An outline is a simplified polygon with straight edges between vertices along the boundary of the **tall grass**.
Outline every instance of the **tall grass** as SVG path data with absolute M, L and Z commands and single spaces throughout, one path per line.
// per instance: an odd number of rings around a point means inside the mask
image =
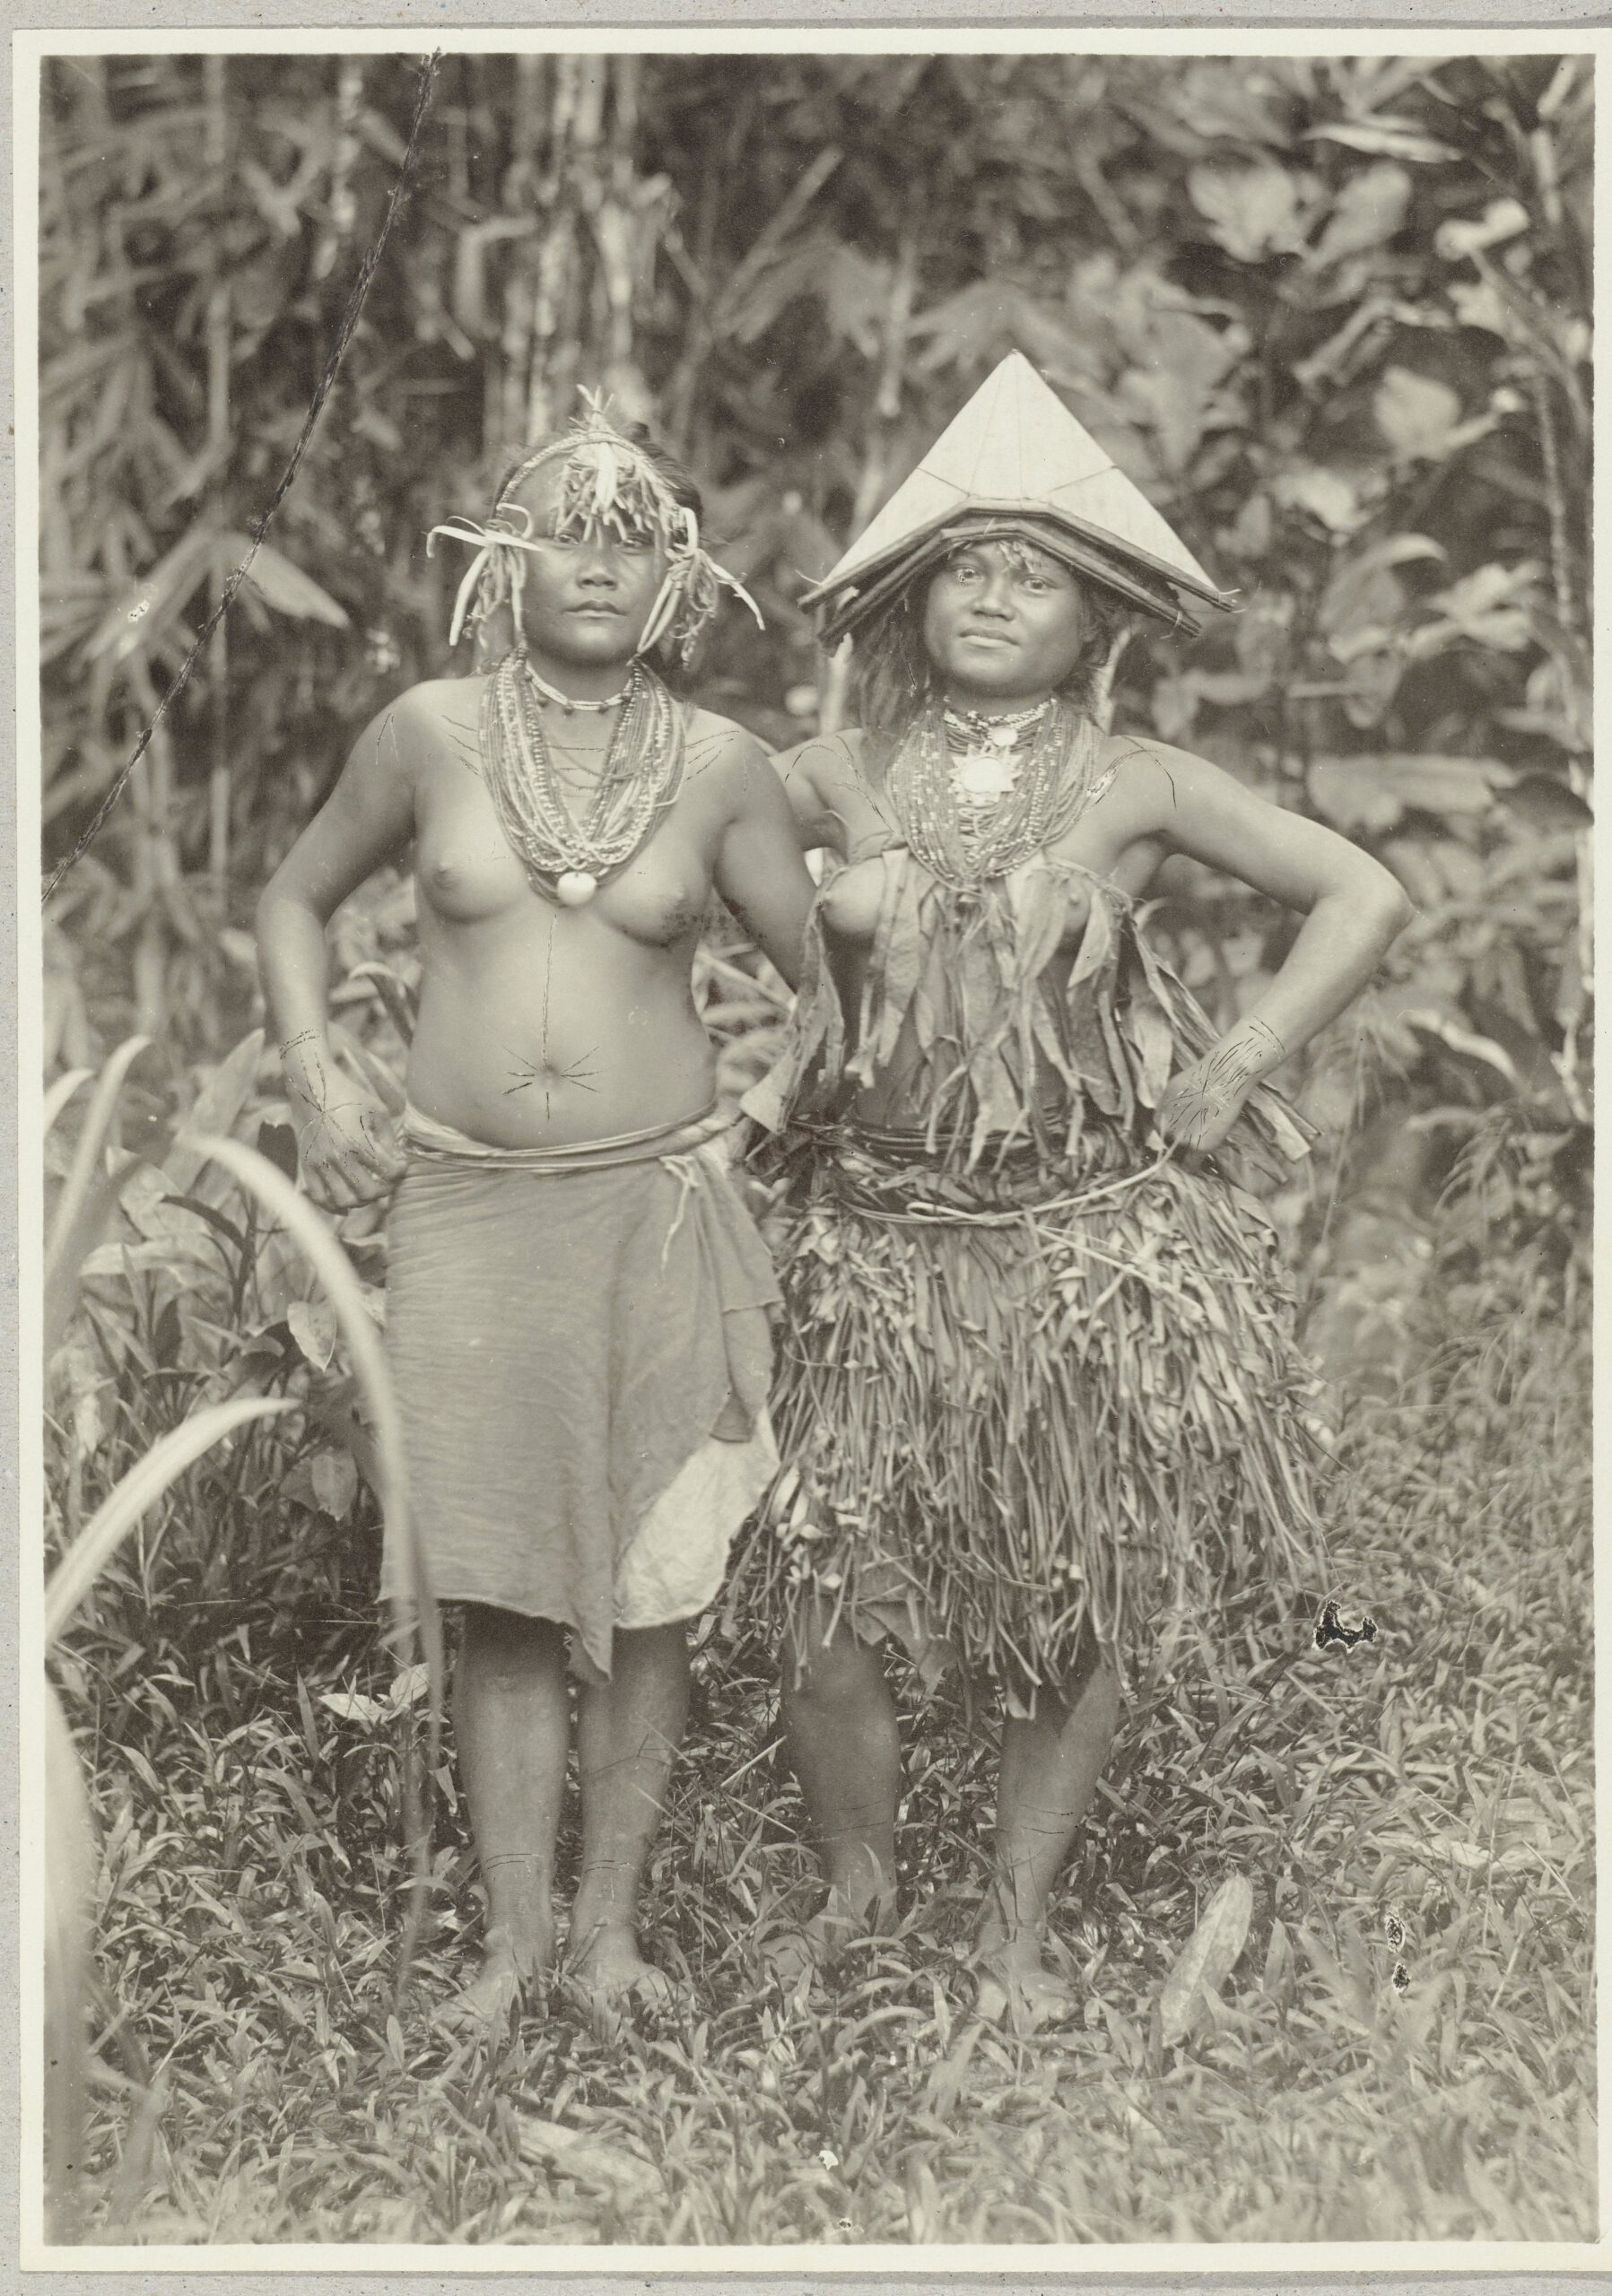
M 952 1702 L 903 1678 L 902 1925 L 824 1979 L 781 1990 L 766 1958 L 806 1875 L 796 1793 L 780 1762 L 769 1654 L 708 1634 L 696 1652 L 694 1718 L 649 1877 L 649 1947 L 684 1988 L 675 2010 L 600 2041 L 563 2003 L 492 2048 L 434 2030 L 428 2010 L 460 1979 L 477 1920 L 464 1817 L 447 1767 L 414 1987 L 399 2008 L 390 1964 L 407 1878 L 396 1718 L 415 1710 L 421 1682 L 388 1655 L 370 1614 L 373 1527 L 361 1508 L 344 1528 L 284 1502 L 223 1578 L 201 1568 L 222 1533 L 194 1485 L 175 1504 L 160 1568 L 116 1570 L 71 1640 L 63 1688 L 87 1752 L 104 1839 L 100 1956 L 118 2031 L 98 2041 L 87 2188 L 103 2234 L 122 2239 L 737 2243 L 1590 2238 L 1594 2235 L 1587 1338 L 1581 1321 L 1526 1315 L 1502 1280 L 1486 1303 L 1451 1282 L 1424 1300 L 1416 1378 L 1350 1415 L 1336 1557 L 1339 1587 L 1378 1623 L 1374 1640 L 1318 1649 L 1311 1620 L 1253 1597 L 1229 1611 L 1192 1672 L 1145 1677 L 1054 1913 L 1058 1951 L 1080 2003 L 1071 2025 L 1022 2040 L 971 2022 L 966 1943 L 985 1878 L 990 1762 Z M 1160 1998 L 1200 1913 L 1231 1874 L 1250 1884 L 1251 1934 L 1230 1979 L 1165 2023 Z M 150 2083 L 118 2067 L 119 2033 L 136 2037 Z
M 70 2238 L 78 2222 L 83 2073 L 83 2017 L 89 1968 L 86 1911 L 96 1865 L 91 1820 L 60 1700 L 48 1683 L 45 1695 L 47 1805 L 46 2118 L 53 2221 L 57 2238 Z M 421 1632 L 433 1759 L 440 1727 L 441 1666 L 437 1615 L 414 1560 L 399 1413 L 380 1343 L 349 1262 L 326 1223 L 274 1163 L 236 1141 L 202 1136 L 183 1152 L 199 1163 L 210 1160 L 231 1173 L 248 1204 L 266 1210 L 313 1264 L 373 1421 L 371 1474 L 401 1570 L 400 1632 Z M 298 1409 L 292 1398 L 240 1394 L 192 1412 L 143 1448 L 63 1554 L 45 1589 L 45 1644 L 50 1653 L 129 1535 L 192 1465 L 232 1435 Z M 46 1337 L 53 1346 L 67 1323 L 91 1247 L 139 1160 L 115 1161 L 106 1153 L 124 1081 L 146 1041 L 136 1036 L 121 1046 L 101 1073 L 52 1213 L 46 1248 Z M 418 1766 L 411 1742 L 405 1766 L 405 1822 L 415 1870 L 403 1954 L 403 1970 L 422 1917 L 427 1880 Z M 220 1214 L 193 1198 L 187 1201 L 240 1244 L 244 1274 L 248 1239 Z M 47 1112 L 47 1132 L 72 1094 L 53 1093 Z

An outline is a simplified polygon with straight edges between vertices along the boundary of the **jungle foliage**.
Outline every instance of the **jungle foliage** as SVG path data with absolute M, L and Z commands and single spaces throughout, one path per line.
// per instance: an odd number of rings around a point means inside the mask
M 46 1183 L 59 1216 L 88 1098 L 69 1084 L 137 1031 L 49 1371 L 47 1539 L 54 1558 L 128 1471 L 190 1415 L 240 1399 L 291 1399 L 187 1466 L 111 1563 L 54 1656 L 100 1831 L 100 1994 L 83 2203 L 110 2237 L 667 2240 L 1583 2237 L 1592 2233 L 1587 1344 L 1590 1074 L 1590 78 L 1589 58 L 718 56 L 445 58 L 409 204 L 295 486 L 251 579 L 46 920 L 46 1074 L 64 1095 Z M 1311 1289 L 1310 1336 L 1345 1391 L 1338 1588 L 1381 1632 L 1351 1650 L 1256 1606 L 1181 1681 L 1146 1677 L 1056 1922 L 1085 2002 L 1083 2022 L 1035 2044 L 980 2036 L 954 1956 L 980 1888 L 987 1783 L 958 1716 L 907 1692 L 906 1933 L 831 1987 L 770 1992 L 761 1955 L 801 1873 L 797 1806 L 777 1754 L 767 1654 L 716 1634 L 701 1645 L 701 1709 L 653 1881 L 652 1943 L 688 1979 L 685 2005 L 659 2030 L 604 2043 L 565 2012 L 492 2052 L 434 2039 L 390 1990 L 406 1877 L 398 1738 L 417 1722 L 422 1678 L 377 1639 L 375 1451 L 342 1335 L 287 1231 L 198 1144 L 231 1133 L 286 1170 L 295 1155 L 266 1058 L 247 925 L 267 874 L 383 703 L 446 667 L 448 608 L 459 570 L 423 549 L 428 527 L 477 509 L 525 440 L 563 422 L 580 383 L 648 417 L 693 464 L 726 561 L 767 615 L 731 615 L 699 664 L 700 697 L 780 745 L 843 713 L 843 665 L 820 660 L 797 602 L 994 361 L 1024 349 L 1244 610 L 1197 639 L 1137 634 L 1122 657 L 1117 720 L 1208 754 L 1279 801 L 1339 828 L 1399 874 L 1418 908 L 1381 982 L 1313 1048 L 1294 1087 L 1329 1135 L 1314 1173 L 1278 1205 Z M 70 847 L 134 745 L 278 479 L 390 190 L 416 92 L 411 61 L 388 57 L 80 57 L 47 71 L 41 138 L 42 795 L 48 863 Z M 413 1013 L 413 893 L 384 872 L 335 921 L 332 993 L 341 1056 L 398 1108 Z M 1281 958 L 1292 921 L 1229 881 L 1178 862 L 1161 883 L 1158 921 L 1190 981 L 1227 1018 Z M 725 1091 L 754 1074 L 782 1009 L 778 982 L 719 919 L 701 952 L 698 992 L 721 1047 Z M 1251 1877 L 1251 1940 L 1183 2028 L 1160 2009 L 1196 1920 L 1229 1870 Z M 463 1952 L 469 1866 L 444 1772 L 416 2009 L 445 1989 Z M 343 1222 L 343 1241 L 379 1309 L 385 1242 L 372 1215 Z

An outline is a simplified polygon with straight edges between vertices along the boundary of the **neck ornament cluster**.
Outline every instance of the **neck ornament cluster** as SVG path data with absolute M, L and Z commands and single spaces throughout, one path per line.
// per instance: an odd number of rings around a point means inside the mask
M 886 793 L 909 849 L 937 880 L 954 890 L 972 891 L 1007 874 L 1063 835 L 1097 792 L 1098 730 L 1091 719 L 1057 697 L 1027 709 L 994 718 L 932 704 L 904 737 L 886 773 Z
M 622 707 L 581 819 L 571 813 L 542 721 L 541 698 L 547 691 L 518 647 L 498 663 L 488 678 L 482 710 L 482 753 L 484 777 L 502 831 L 536 891 L 571 909 L 588 902 L 605 879 L 625 865 L 642 847 L 681 788 L 684 760 L 683 714 L 663 683 L 642 662 L 636 664 L 619 700 Z

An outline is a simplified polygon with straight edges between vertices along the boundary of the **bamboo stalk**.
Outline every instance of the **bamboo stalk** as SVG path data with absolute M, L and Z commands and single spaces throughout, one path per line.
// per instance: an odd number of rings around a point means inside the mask
M 917 286 L 919 249 L 916 225 L 910 222 L 902 235 L 884 323 L 883 348 L 869 435 L 846 541 L 848 548 L 867 526 L 884 498 L 894 427 L 899 419 L 904 378 L 907 331 Z M 842 643 L 829 658 L 822 680 L 818 729 L 824 733 L 835 732 L 843 722 L 852 661 L 852 648 Z
M 1570 547 L 1559 445 L 1547 378 L 1538 366 L 1530 366 L 1529 378 L 1538 421 L 1549 519 L 1551 567 L 1557 613 L 1564 630 L 1576 637 L 1581 627 L 1572 575 Z
M 208 873 L 222 907 L 229 865 L 231 795 L 228 626 L 225 619 L 216 631 L 212 662 L 212 762 L 209 781 Z M 212 489 L 221 525 L 223 521 L 224 470 L 228 461 L 231 422 L 231 291 L 227 278 L 220 276 L 210 293 L 206 321 L 208 460 Z M 227 57 L 222 53 L 205 56 L 205 156 L 209 172 L 222 178 L 228 161 Z M 212 568 L 212 578 L 221 592 L 231 570 L 222 552 Z

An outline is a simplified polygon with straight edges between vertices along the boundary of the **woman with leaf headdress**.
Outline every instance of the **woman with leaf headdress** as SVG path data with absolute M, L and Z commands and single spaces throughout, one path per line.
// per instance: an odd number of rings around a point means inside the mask
M 585 1840 L 567 1961 L 593 1997 L 665 1988 L 638 1945 L 637 1892 L 687 1707 L 686 1620 L 709 1604 L 725 1571 L 728 1542 L 776 1466 L 766 1413 L 771 1266 L 719 1152 L 712 1050 L 691 996 L 692 961 L 714 887 L 792 979 L 812 891 L 784 797 L 763 751 L 738 726 L 676 699 L 656 664 L 690 648 L 728 585 L 701 542 L 699 495 L 670 459 L 594 404 L 568 434 L 534 448 L 506 480 L 484 524 L 459 518 L 434 532 L 472 549 L 450 633 L 502 626 L 506 648 L 484 673 L 414 686 L 362 733 L 334 792 L 264 893 L 257 926 L 309 1189 L 335 1210 L 396 1190 L 388 1227 L 388 1343 L 407 1431 L 411 1503 L 431 1591 L 466 1608 L 454 1691 L 456 1736 L 487 1904 L 484 1969 L 456 2005 L 458 2014 L 501 2018 L 547 1971 L 556 1944 L 550 1883 L 569 1746 L 568 1665 L 582 1677 L 578 1724 Z M 327 1025 L 325 926 L 335 909 L 378 865 L 413 845 L 423 977 L 399 1145 L 378 1107 L 332 1060 Z
M 828 848 L 789 1044 L 745 1106 L 764 1134 L 754 1160 L 776 1185 L 785 1323 L 772 1407 L 784 1466 L 765 1507 L 757 1568 L 785 1633 L 784 1720 L 831 1887 L 816 1944 L 891 1911 L 900 1746 L 876 1645 L 894 1634 L 928 1680 L 952 1664 L 1006 1703 L 993 1883 L 980 1918 L 983 2005 L 1042 2013 L 1060 1998 L 1041 1956 L 1047 1898 L 1094 1788 L 1116 1725 L 1126 1643 L 1189 1609 L 1209 1622 L 1228 1581 L 1260 1571 L 1314 1584 L 1320 1547 L 1303 1431 L 1313 1383 L 1295 1352 L 1272 1224 L 1238 1176 L 1305 1152 L 1306 1132 L 1263 1079 L 1354 998 L 1408 913 L 1397 881 L 1346 840 L 1267 803 L 1198 757 L 1103 731 L 1098 690 L 1120 618 L 1138 613 L 1181 623 L 1189 603 L 1228 604 L 1162 519 L 1016 352 L 1002 364 L 815 593 L 826 643 L 850 637 L 860 726 L 808 742 L 779 761 L 806 846 Z M 1232 873 L 1305 916 L 1285 964 L 1234 1027 L 1221 1036 L 1140 931 L 1137 900 L 1169 851 Z

